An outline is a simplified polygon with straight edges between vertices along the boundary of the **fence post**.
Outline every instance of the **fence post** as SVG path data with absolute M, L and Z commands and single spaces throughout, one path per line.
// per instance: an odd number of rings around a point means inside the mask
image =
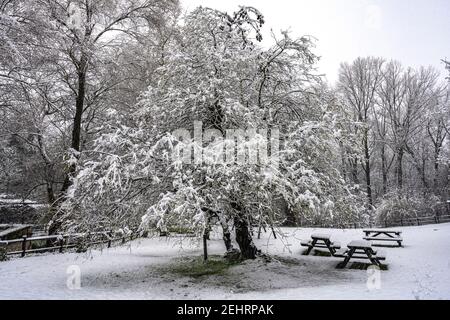
M 59 240 L 59 252 L 62 253 L 63 251 L 64 241 L 64 237 L 61 235 L 60 234 L 61 238 Z
M 385 221 L 385 227 L 387 228 L 388 227 L 387 223 L 387 219 L 385 219 L 384 223 Z
M 403 216 L 400 221 L 401 222 L 401 226 L 403 226 Z
M 23 235 L 22 238 L 23 238 L 22 245 L 22 250 L 21 257 L 24 257 L 26 252 L 26 245 L 27 239 L 27 235 Z
M 204 257 L 204 261 L 207 261 L 208 257 L 207 248 L 207 235 L 205 232 L 203 235 L 203 243 Z
M 126 243 L 125 242 L 125 235 L 123 235 L 122 240 L 122 244 Z
M 420 226 L 420 220 L 421 219 L 417 218 L 417 225 Z

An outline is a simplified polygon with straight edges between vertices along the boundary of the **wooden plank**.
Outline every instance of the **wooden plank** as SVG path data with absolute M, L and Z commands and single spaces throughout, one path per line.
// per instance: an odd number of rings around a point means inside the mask
M 331 239 L 331 235 L 329 234 L 312 234 L 311 237 L 312 239 L 323 240 L 329 240 Z
M 367 233 L 388 233 L 401 234 L 402 232 L 403 231 L 396 230 L 374 229 L 363 229 L 363 232 Z
M 355 241 L 351 241 L 347 246 L 347 247 L 352 248 L 359 249 L 372 248 L 372 246 L 370 242 L 369 241 L 361 240 L 353 240 Z
M 391 237 L 365 237 L 362 239 L 370 241 L 391 241 L 395 242 L 399 241 L 403 241 L 403 238 L 399 237 L 395 238 Z
M 367 255 L 354 254 L 351 259 L 369 260 L 371 259 L 384 260 L 387 258 L 384 256 L 372 255 L 370 259 Z

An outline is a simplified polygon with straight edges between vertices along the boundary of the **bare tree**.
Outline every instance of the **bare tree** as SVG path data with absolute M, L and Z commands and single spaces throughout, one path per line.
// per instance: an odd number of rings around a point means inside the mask
M 382 78 L 382 68 L 384 63 L 384 59 L 370 57 L 368 58 L 358 58 L 350 65 L 346 63 L 341 64 L 338 87 L 343 96 L 346 104 L 353 110 L 354 120 L 363 125 L 360 129 L 356 127 L 356 131 L 361 130 L 361 141 L 363 152 L 363 168 L 366 184 L 367 195 L 370 206 L 373 206 L 373 202 L 371 176 L 371 157 L 373 146 L 373 141 L 371 141 L 371 132 L 372 128 L 371 113 L 375 104 L 377 91 L 379 85 Z
M 98 133 L 98 125 L 109 111 L 118 107 L 128 111 L 141 91 L 147 86 L 151 76 L 151 70 L 161 63 L 163 56 L 161 51 L 171 35 L 168 25 L 172 25 L 178 16 L 178 4 L 176 0 L 161 1 L 129 0 L 125 1 L 59 0 L 42 0 L 34 1 L 1 1 L 0 6 L 1 14 L 7 18 L 0 20 L 4 24 L 0 37 L 7 40 L 0 45 L 0 51 L 8 53 L 0 58 L 0 82 L 2 92 L 11 92 L 2 103 L 8 102 L 10 116 L 15 113 L 18 118 L 27 113 L 34 123 L 19 121 L 20 127 L 8 126 L 11 130 L 4 133 L 17 136 L 36 150 L 49 172 L 47 187 L 48 200 L 54 210 L 48 217 L 52 218 L 71 183 L 82 151 L 90 143 L 93 134 Z M 132 52 L 141 59 L 133 58 Z M 25 108 L 26 112 L 15 112 Z
M 379 92 L 382 107 L 387 111 L 389 118 L 390 135 L 389 139 L 391 146 L 395 153 L 396 157 L 396 173 L 397 185 L 399 189 L 403 189 L 403 164 L 405 153 L 409 153 L 414 159 L 415 155 L 411 146 L 417 136 L 424 127 L 424 116 L 425 112 L 432 107 L 436 100 L 436 94 L 435 90 L 438 76 L 437 72 L 431 68 L 421 68 L 417 71 L 410 68 L 406 70 L 403 69 L 400 63 L 393 61 L 386 66 L 382 83 Z M 416 161 L 416 165 L 423 171 L 423 166 Z
M 436 97 L 437 101 L 434 106 L 427 115 L 426 130 L 428 137 L 431 141 L 433 156 L 433 166 L 434 170 L 433 185 L 436 192 L 439 190 L 439 179 L 440 175 L 439 171 L 440 159 L 444 144 L 445 141 L 449 133 L 449 118 L 448 118 L 450 103 L 450 88 L 448 87 L 442 90 L 442 94 L 440 97 Z

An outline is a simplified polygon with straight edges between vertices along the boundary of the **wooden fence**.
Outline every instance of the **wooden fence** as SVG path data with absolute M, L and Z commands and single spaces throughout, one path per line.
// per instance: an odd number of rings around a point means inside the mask
M 321 228 L 338 228 L 342 229 L 346 228 L 349 229 L 368 228 L 366 227 L 374 228 L 384 228 L 406 226 L 416 226 L 434 224 L 446 223 L 450 222 L 450 215 L 432 215 L 434 216 L 416 217 L 405 218 L 395 219 L 387 219 L 374 224 L 362 223 L 355 222 L 336 225 L 330 224 L 315 224 L 306 222 L 302 222 L 300 226 L 302 227 Z
M 408 226 L 412 226 L 416 225 L 418 226 L 423 225 L 434 224 L 445 223 L 450 222 L 450 215 L 435 215 L 433 216 L 419 217 L 405 218 L 397 219 L 393 221 L 390 221 L 386 220 L 379 226 L 384 227 L 389 227 Z
M 122 244 L 135 239 L 140 235 L 136 231 L 126 235 L 115 236 L 110 232 L 94 232 L 96 233 L 82 234 L 73 234 L 29 237 L 25 236 L 19 239 L 0 241 L 0 247 L 6 248 L 6 255 L 21 255 L 22 258 L 27 254 L 54 251 L 62 253 L 65 249 L 74 248 L 80 246 L 81 240 L 84 238 L 90 239 L 91 237 L 95 237 L 95 240 L 88 242 L 82 241 L 83 245 L 93 245 L 106 244 L 109 249 L 114 242 L 121 242 Z

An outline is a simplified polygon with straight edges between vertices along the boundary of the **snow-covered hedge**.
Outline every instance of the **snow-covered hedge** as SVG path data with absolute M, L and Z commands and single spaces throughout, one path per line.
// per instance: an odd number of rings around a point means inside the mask
M 376 214 L 378 221 L 384 223 L 390 223 L 397 222 L 404 219 L 429 216 L 433 216 L 441 210 L 443 210 L 440 198 L 432 194 L 414 193 L 410 191 L 406 192 L 395 191 L 387 194 L 381 201 L 377 207 Z

